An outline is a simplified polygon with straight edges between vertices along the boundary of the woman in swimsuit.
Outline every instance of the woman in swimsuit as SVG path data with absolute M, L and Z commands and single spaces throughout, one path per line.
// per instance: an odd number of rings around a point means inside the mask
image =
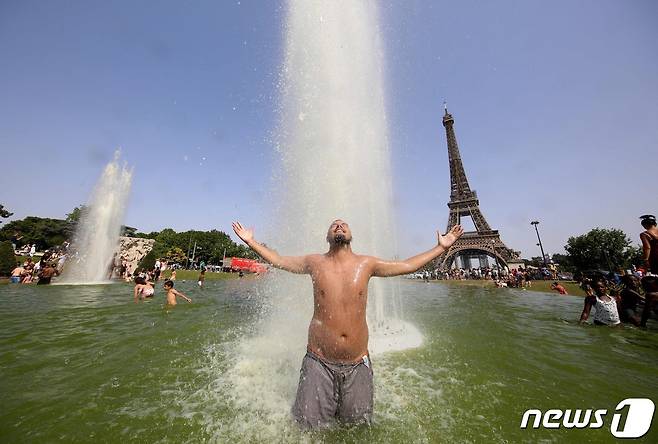
M 149 284 L 146 281 L 143 277 L 138 277 L 135 279 L 134 298 L 134 302 L 137 303 L 141 299 L 150 298 L 154 296 L 154 288 Z
M 642 226 L 646 230 L 639 235 L 642 242 L 644 260 L 647 271 L 653 274 L 658 274 L 658 230 L 655 216 L 651 215 L 644 215 L 640 217 Z

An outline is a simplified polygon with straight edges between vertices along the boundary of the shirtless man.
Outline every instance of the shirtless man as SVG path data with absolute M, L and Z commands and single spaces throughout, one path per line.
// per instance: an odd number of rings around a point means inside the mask
M 11 274 L 11 283 L 20 283 L 23 277 L 26 272 L 22 265 L 21 266 L 20 261 L 17 265 L 13 270 Z
M 309 326 L 307 352 L 303 360 L 296 399 L 292 411 L 295 418 L 303 427 L 314 428 L 328 426 L 335 417 L 342 422 L 370 422 L 373 408 L 373 375 L 368 350 L 368 327 L 366 321 L 366 310 L 368 283 L 371 276 L 382 277 L 396 276 L 414 272 L 447 250 L 464 232 L 458 224 L 445 235 L 438 234 L 438 243 L 432 249 L 403 261 L 388 261 L 370 256 L 356 255 L 351 249 L 352 234 L 349 225 L 339 218 L 331 224 L 327 233 L 328 253 L 293 257 L 281 255 L 256 241 L 251 230 L 245 228 L 238 222 L 233 223 L 233 230 L 250 248 L 275 267 L 294 273 L 311 275 L 314 295 L 314 314 Z
M 37 282 L 37 285 L 46 285 L 51 283 L 52 277 L 57 276 L 59 273 L 55 267 L 49 262 L 46 262 L 43 266 L 38 275 L 39 279 Z

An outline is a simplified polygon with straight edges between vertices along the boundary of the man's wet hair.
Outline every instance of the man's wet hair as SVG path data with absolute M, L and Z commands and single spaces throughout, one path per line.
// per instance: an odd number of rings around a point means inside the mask
M 653 215 L 644 215 L 640 216 L 642 226 L 647 229 L 653 227 L 657 225 L 656 217 Z
M 135 279 L 135 283 L 141 285 L 145 285 L 146 283 L 146 282 L 145 278 L 141 277 L 142 276 L 137 276 Z
M 163 285 L 168 287 L 172 287 L 173 289 L 174 285 L 174 281 L 170 280 L 166 280 Z

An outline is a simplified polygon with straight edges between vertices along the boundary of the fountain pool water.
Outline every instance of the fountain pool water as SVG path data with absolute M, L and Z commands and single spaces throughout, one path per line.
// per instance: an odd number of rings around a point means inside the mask
M 287 416 L 295 386 L 284 382 L 298 374 L 300 353 L 292 363 L 255 359 L 286 337 L 289 324 L 262 341 L 249 341 L 261 332 L 260 315 L 264 309 L 263 280 L 238 279 L 221 281 L 207 280 L 203 291 L 193 282 L 176 281 L 176 287 L 193 298 L 194 304 L 182 304 L 171 310 L 164 309 L 164 292 L 159 284 L 153 302 L 134 305 L 131 285 L 123 283 L 99 286 L 58 286 L 0 285 L 0 355 L 2 406 L 0 410 L 0 442 L 234 442 L 371 442 L 375 443 L 534 442 L 589 443 L 612 442 L 608 423 L 617 403 L 630 396 L 658 400 L 658 323 L 650 320 L 649 329 L 613 329 L 579 325 L 575 322 L 582 309 L 582 298 L 527 291 L 402 280 L 400 287 L 407 315 L 424 335 L 423 346 L 397 353 L 386 353 L 373 359 L 375 371 L 375 422 L 370 428 L 340 428 L 309 435 L 300 431 Z M 527 409 L 584 408 L 608 409 L 606 427 L 585 430 L 519 429 L 522 412 Z M 654 425 L 641 442 L 658 442 L 658 426 Z M 280 397 L 281 387 L 293 391 Z M 269 377 L 271 382 L 253 383 Z M 255 358 L 245 360 L 245 351 Z
M 91 284 L 106 283 L 108 279 L 108 271 L 114 255 L 118 248 L 119 238 L 125 210 L 131 187 L 132 173 L 125 165 L 121 166 L 119 162 L 120 152 L 116 150 L 113 160 L 107 164 L 93 191 L 88 204 L 79 221 L 73 241 L 69 251 L 69 256 L 62 276 L 57 283 L 78 284 Z

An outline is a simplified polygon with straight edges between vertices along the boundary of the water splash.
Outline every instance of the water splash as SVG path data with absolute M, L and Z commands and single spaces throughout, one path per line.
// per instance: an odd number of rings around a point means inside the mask
M 276 141 L 281 164 L 274 174 L 276 201 L 279 206 L 270 231 L 273 245 L 282 253 L 295 255 L 327 251 L 326 232 L 331 221 L 340 218 L 350 223 L 354 239 L 352 245 L 354 252 L 394 259 L 397 248 L 392 211 L 393 207 L 389 143 L 385 101 L 384 53 L 380 35 L 377 1 L 292 2 L 288 5 L 284 61 L 280 84 L 281 122 Z M 413 327 L 399 320 L 402 315 L 395 282 L 372 279 L 369 290 L 368 319 L 371 335 L 371 353 L 419 346 L 422 338 Z M 295 299 L 295 308 L 304 300 L 306 314 L 312 310 L 312 293 L 294 278 L 286 285 L 283 277 L 273 291 L 274 298 Z M 301 346 L 303 351 L 306 334 L 301 327 Z M 290 317 L 288 309 L 282 318 L 284 322 Z M 287 305 L 274 303 L 274 308 Z
M 103 283 L 108 281 L 109 268 L 119 244 L 119 238 L 126 206 L 130 191 L 132 178 L 132 170 L 119 164 L 120 151 L 116 150 L 112 161 L 107 164 L 93 191 L 86 209 L 80 218 L 63 275 L 59 282 L 73 284 L 86 284 Z
M 339 218 L 349 222 L 353 235 L 352 248 L 357 253 L 394 259 L 396 250 L 395 232 L 392 214 L 392 187 L 384 92 L 383 53 L 379 32 L 377 3 L 373 1 L 289 1 L 285 31 L 285 58 L 280 81 L 280 123 L 275 139 L 280 162 L 274 173 L 271 200 L 278 205 L 269 227 L 256 227 L 256 238 L 287 255 L 327 252 L 326 232 L 332 221 Z M 260 290 L 263 300 L 262 314 L 256 335 L 240 341 L 233 353 L 235 361 L 219 379 L 236 405 L 243 409 L 252 429 L 286 429 L 299 376 L 298 369 L 306 348 L 308 326 L 313 312 L 313 293 L 309 277 L 273 271 Z M 422 335 L 411 325 L 400 320 L 402 314 L 394 280 L 372 279 L 369 290 L 368 316 L 371 354 L 416 347 L 422 343 Z M 267 418 L 260 422 L 253 418 Z

